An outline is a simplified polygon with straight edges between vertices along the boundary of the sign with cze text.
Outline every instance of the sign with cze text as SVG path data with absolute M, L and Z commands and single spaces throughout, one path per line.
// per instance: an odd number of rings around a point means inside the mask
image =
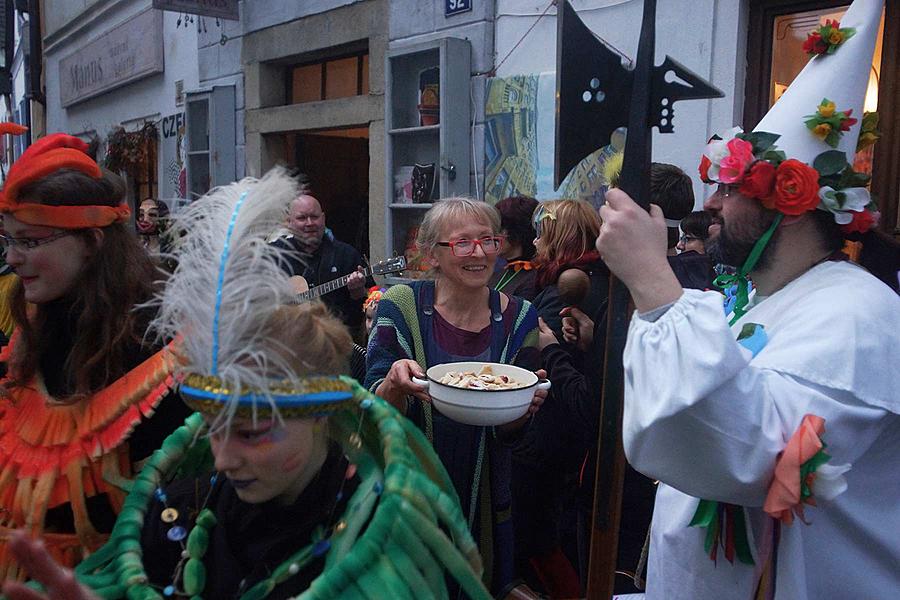
M 67 107 L 153 74 L 164 72 L 163 23 L 161 11 L 147 10 L 98 37 L 64 58 L 59 62 L 60 100 L 63 107 Z

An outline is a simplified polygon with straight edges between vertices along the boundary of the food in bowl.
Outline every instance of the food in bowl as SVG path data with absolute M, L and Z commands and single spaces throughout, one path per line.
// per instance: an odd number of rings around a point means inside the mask
M 469 362 L 446 363 L 432 366 L 427 369 L 425 379 L 413 378 L 414 383 L 428 390 L 433 407 L 445 416 L 457 422 L 471 425 L 490 426 L 501 425 L 515 421 L 526 414 L 534 396 L 535 389 L 550 389 L 550 382 L 546 380 L 539 380 L 534 372 L 512 365 L 479 361 Z M 505 376 L 513 387 L 493 389 L 462 387 L 441 382 L 451 372 Z
M 500 374 L 494 374 L 492 367 L 489 365 L 484 365 L 478 373 L 471 371 L 451 371 L 443 375 L 438 382 L 449 386 L 466 389 L 491 390 L 514 389 L 519 387 L 523 387 L 522 383 L 506 375 Z

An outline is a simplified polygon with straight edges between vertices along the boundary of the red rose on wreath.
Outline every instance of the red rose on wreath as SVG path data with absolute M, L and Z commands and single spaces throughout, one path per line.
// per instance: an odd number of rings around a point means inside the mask
M 712 183 L 708 175 L 708 170 L 712 164 L 709 158 L 704 155 L 701 159 L 699 167 L 699 172 L 701 179 L 704 183 Z
M 858 232 L 859 233 L 865 233 L 877 225 L 879 215 L 867 210 L 863 210 L 858 212 L 853 212 L 853 218 L 851 222 L 841 226 L 842 231 L 846 234 Z
M 776 171 L 776 167 L 770 163 L 764 160 L 760 160 L 753 163 L 749 170 L 744 176 L 739 188 L 739 192 L 746 197 L 762 199 L 768 197 L 772 192 Z
M 796 159 L 788 159 L 781 163 L 776 170 L 774 189 L 770 195 L 762 199 L 763 204 L 768 208 L 777 210 L 786 215 L 795 216 L 816 208 L 819 203 L 818 191 L 819 187 L 818 181 L 819 175 L 815 169 Z

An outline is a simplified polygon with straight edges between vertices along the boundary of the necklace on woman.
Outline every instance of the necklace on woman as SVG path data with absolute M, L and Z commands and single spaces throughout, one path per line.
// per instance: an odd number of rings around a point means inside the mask
M 188 596 L 194 600 L 200 600 L 207 583 L 207 571 L 203 561 L 211 540 L 211 530 L 219 523 L 216 515 L 207 505 L 218 480 L 218 472 L 210 478 L 210 488 L 205 497 L 190 533 L 176 524 L 165 533 L 168 539 L 182 544 L 181 556 L 173 575 L 173 582 L 162 590 L 164 597 Z M 330 548 L 332 534 L 341 532 L 347 525 L 341 521 L 326 529 L 320 526 L 312 533 L 312 542 L 283 561 L 265 578 L 255 584 L 239 596 L 239 600 L 259 600 L 268 596 L 276 586 L 297 574 L 317 558 L 323 556 Z M 161 521 L 174 524 L 178 517 L 177 510 L 167 506 L 167 496 L 161 487 L 154 491 L 155 498 L 166 506 L 161 515 Z M 346 482 L 353 477 L 355 470 L 351 465 L 347 470 L 336 495 L 328 522 L 333 521 L 335 509 L 342 498 Z
M 199 599 L 206 586 L 207 573 L 203 560 L 209 545 L 211 529 L 219 522 L 210 508 L 204 508 L 197 517 L 194 528 L 187 537 L 187 543 L 176 573 L 184 565 L 181 574 L 182 586 L 179 590 L 174 583 L 163 588 L 163 595 L 169 597 L 179 594 Z M 276 586 L 297 574 L 315 559 L 325 554 L 331 547 L 330 534 L 341 530 L 340 523 L 327 532 L 319 526 L 313 535 L 313 541 L 302 549 L 294 553 L 273 570 L 268 577 L 258 582 L 240 596 L 240 600 L 260 600 L 272 592 Z

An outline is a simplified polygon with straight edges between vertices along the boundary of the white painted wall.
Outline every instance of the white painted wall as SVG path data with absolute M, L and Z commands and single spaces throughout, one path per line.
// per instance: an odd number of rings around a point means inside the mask
M 665 135 L 653 132 L 653 160 L 677 165 L 693 178 L 698 208 L 707 192 L 696 174 L 699 158 L 707 140 L 712 134 L 740 123 L 743 109 L 743 89 L 746 70 L 747 0 L 659 0 L 657 4 L 656 57 L 658 65 L 667 54 L 723 91 L 726 98 L 714 100 L 682 101 L 674 105 L 674 133 Z M 642 0 L 569 0 L 582 20 L 593 32 L 630 57 L 635 58 L 640 31 L 643 5 Z M 498 76 L 539 73 L 556 70 L 556 7 L 551 7 L 547 14 L 499 68 Z M 549 4 L 551 0 L 496 0 L 495 64 L 505 57 Z
M 153 75 L 66 108 L 62 107 L 60 101 L 60 80 L 59 61 L 64 57 L 145 9 L 147 2 L 132 2 L 117 5 L 115 10 L 58 40 L 45 50 L 45 63 L 47 106 L 47 132 L 61 131 L 76 135 L 93 132 L 105 138 L 112 128 L 121 125 L 134 129 L 146 119 L 155 120 L 183 110 L 175 105 L 175 81 L 184 80 L 184 90 L 198 88 L 197 34 L 196 26 L 175 28 L 179 13 L 163 12 L 164 52 L 164 72 Z

